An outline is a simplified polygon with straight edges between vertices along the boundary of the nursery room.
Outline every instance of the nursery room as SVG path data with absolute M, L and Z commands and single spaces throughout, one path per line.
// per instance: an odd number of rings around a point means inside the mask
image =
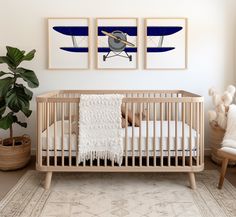
M 0 217 L 127 217 L 192 216 L 197 217 L 236 216 L 236 43 L 236 0 L 178 0 L 131 0 L 127 1 L 103 0 L 96 1 L 68 0 L 30 0 L 14 1 L 1 1 L 0 14 L 0 210 Z

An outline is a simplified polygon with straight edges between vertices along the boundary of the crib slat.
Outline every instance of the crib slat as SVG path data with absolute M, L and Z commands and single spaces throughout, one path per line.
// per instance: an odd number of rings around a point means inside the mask
M 200 156 L 200 160 L 201 166 L 204 162 L 204 146 L 203 148 L 204 142 L 204 109 L 202 101 L 201 103 L 201 113 L 200 111 L 201 117 L 201 145 Z
M 44 115 L 45 113 L 44 120 L 44 126 L 46 130 L 47 127 L 47 117 L 48 119 L 47 114 L 47 103 L 44 103 Z
M 37 127 L 38 125 L 37 130 L 37 154 L 38 152 L 37 157 L 37 161 L 40 167 L 42 166 L 42 153 L 43 149 L 42 144 L 42 130 L 44 118 L 44 116 L 46 116 L 44 112 L 44 104 L 40 103 L 37 103 L 37 120 L 38 122 Z
M 141 168 L 142 165 L 142 121 L 140 121 L 139 134 L 139 164 Z M 140 108 L 140 120 L 142 120 L 142 115 L 143 109 L 142 111 L 143 106 L 141 102 L 139 105 L 140 106 L 139 110 Z
M 170 124 L 171 110 L 171 103 L 167 103 L 167 113 L 168 127 L 168 165 L 169 167 L 171 163 L 170 160 L 170 133 L 171 129 L 170 128 Z
M 57 166 L 57 116 L 56 118 L 57 112 L 57 105 L 55 102 L 53 105 L 54 109 L 53 113 L 54 111 L 54 166 Z
M 161 167 L 163 166 L 163 104 L 161 101 L 160 106 L 160 151 Z
M 153 159 L 154 157 L 153 162 L 153 166 L 156 166 L 156 124 L 157 116 L 156 111 L 157 113 L 156 108 L 156 103 L 153 103 L 153 111 L 154 115 L 153 126 Z
M 125 166 L 128 166 L 128 155 L 127 151 L 128 139 L 128 105 L 129 104 L 125 103 Z
M 200 134 L 199 127 L 199 121 L 200 123 L 199 116 L 199 103 L 197 103 L 196 106 L 197 106 L 196 111 L 197 109 L 196 113 L 197 125 L 197 130 L 196 128 L 197 134 L 197 166 L 199 166 L 199 141 L 200 143 L 199 138 L 199 132 Z
M 46 121 L 47 116 L 46 109 L 46 105 L 45 101 L 42 105 L 43 112 L 41 113 L 43 113 L 42 118 L 42 124 L 43 122 L 42 127 L 44 131 L 46 129 L 46 125 L 47 119 Z
M 175 166 L 178 166 L 178 103 L 175 103 Z
M 171 108 L 169 109 L 171 109 L 170 120 L 170 122 L 173 118 L 173 116 L 172 112 L 174 111 L 173 108 L 173 103 L 170 103 Z M 170 96 L 170 98 L 173 98 L 173 93 L 171 93 Z
M 146 117 L 147 115 L 146 122 L 146 166 L 149 167 L 149 103 L 147 103 L 147 108 Z
M 135 165 L 134 150 L 134 140 L 135 134 L 134 136 L 135 130 L 134 132 L 135 122 L 135 106 L 133 102 L 132 104 L 132 120 L 133 118 L 132 125 L 132 164 L 133 168 Z
M 167 103 L 164 103 L 164 112 L 165 110 L 164 116 L 164 120 L 167 120 L 167 114 L 168 116 L 167 109 Z M 164 96 L 164 98 L 167 98 L 167 93 L 165 93 Z
M 199 147 L 199 162 L 201 166 L 202 162 L 202 155 L 201 157 L 202 153 L 202 150 L 201 152 L 202 146 L 202 106 L 200 102 L 199 105 L 199 116 L 200 114 L 199 121 L 199 126 L 200 130 L 199 128 L 200 134 L 200 139 L 199 137 L 200 142 Z
M 144 103 L 142 104 L 143 106 L 142 110 L 145 111 L 145 104 Z M 145 93 L 143 93 L 143 98 L 145 98 Z
M 72 149 L 71 144 L 72 146 L 71 141 L 71 103 L 70 102 L 68 103 L 69 109 L 68 107 L 69 111 L 69 166 L 71 166 L 72 160 L 71 151 Z
M 182 103 L 182 166 L 185 166 L 185 103 Z
M 76 166 L 79 166 L 79 105 L 80 104 L 76 103 L 76 125 L 75 123 L 76 127 Z
M 62 166 L 64 166 L 64 104 L 62 101 L 61 105 L 62 109 L 61 117 L 62 121 L 61 131 L 62 135 L 61 139 L 62 141 L 61 140 L 62 148 Z
M 151 113 L 151 108 L 150 103 L 148 103 L 149 105 L 149 116 Z M 149 100 L 151 97 L 151 93 L 149 93 L 148 96 Z
M 190 120 L 189 134 L 190 144 L 190 166 L 192 166 L 192 103 L 190 103 L 190 114 L 189 112 Z
M 47 129 L 46 134 L 47 140 L 46 138 L 47 144 L 47 150 L 46 148 L 47 152 L 47 166 L 49 166 L 49 135 L 50 137 L 49 132 L 49 117 L 50 119 L 49 115 L 49 111 L 50 107 L 49 109 L 49 103 L 46 103 L 46 111 L 47 121 L 46 119 L 47 125 L 46 123 Z

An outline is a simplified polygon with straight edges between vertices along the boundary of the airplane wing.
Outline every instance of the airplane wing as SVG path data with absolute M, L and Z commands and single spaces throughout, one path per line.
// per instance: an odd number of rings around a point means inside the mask
M 98 36 L 105 36 L 105 34 L 101 32 L 103 31 L 111 33 L 112 32 L 116 30 L 118 30 L 128 34 L 130 36 L 137 36 L 137 27 L 135 26 L 99 26 L 98 29 Z
M 86 52 L 88 52 L 88 48 L 86 47 L 61 47 L 59 48 L 65 51 L 72 52 L 88 53 Z
M 88 36 L 88 27 L 86 26 L 54 26 L 53 29 L 58 32 L 65 35 L 74 36 Z
M 137 52 L 137 48 L 133 47 L 126 47 L 123 51 L 131 53 L 136 53 Z M 112 50 L 108 47 L 99 47 L 98 50 L 99 54 L 101 52 L 109 52 Z
M 147 50 L 147 52 L 151 52 L 156 53 L 156 52 L 160 53 L 161 52 L 165 52 L 175 49 L 175 47 L 148 47 Z
M 147 29 L 147 36 L 165 36 L 174 34 L 183 29 L 183 27 L 177 26 L 148 26 Z

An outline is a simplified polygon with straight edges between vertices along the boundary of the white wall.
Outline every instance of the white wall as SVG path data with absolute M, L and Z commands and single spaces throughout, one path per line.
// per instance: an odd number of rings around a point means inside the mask
M 34 69 L 40 81 L 40 87 L 34 91 L 35 95 L 39 94 L 46 91 L 58 89 L 185 89 L 205 96 L 206 111 L 211 105 L 210 98 L 207 96 L 208 88 L 214 86 L 221 92 L 226 85 L 235 83 L 235 76 L 234 63 L 235 57 L 234 53 L 235 47 L 234 41 L 235 35 L 235 19 L 234 12 L 236 4 L 235 0 L 118 0 L 22 0 L 18 1 L 14 0 L 0 0 L 0 55 L 5 55 L 5 45 L 15 46 L 27 50 L 36 49 L 37 53 L 34 61 L 25 65 L 30 68 Z M 140 22 L 139 30 L 140 38 L 139 69 L 134 71 L 109 71 L 95 70 L 95 57 L 94 40 L 92 40 L 92 65 L 90 70 L 84 71 L 58 71 L 47 70 L 47 17 L 90 17 L 93 31 L 95 28 L 95 17 L 138 17 Z M 187 17 L 189 26 L 188 37 L 188 69 L 180 71 L 151 71 L 143 70 L 143 28 L 143 17 Z M 30 134 L 35 142 L 35 100 L 31 104 L 34 112 L 28 121 L 30 126 L 26 129 L 17 127 L 16 134 Z M 6 132 L 0 130 L 0 137 L 5 136 Z M 206 117 L 206 130 L 207 132 L 208 122 Z M 92 37 L 94 38 L 94 30 Z

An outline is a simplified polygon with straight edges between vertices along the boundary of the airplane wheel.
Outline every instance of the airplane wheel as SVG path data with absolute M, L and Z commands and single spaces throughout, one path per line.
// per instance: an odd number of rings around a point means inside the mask
M 106 61 L 106 57 L 107 56 L 103 55 L 103 61 Z
M 132 56 L 130 54 L 129 58 L 129 61 L 132 61 Z

